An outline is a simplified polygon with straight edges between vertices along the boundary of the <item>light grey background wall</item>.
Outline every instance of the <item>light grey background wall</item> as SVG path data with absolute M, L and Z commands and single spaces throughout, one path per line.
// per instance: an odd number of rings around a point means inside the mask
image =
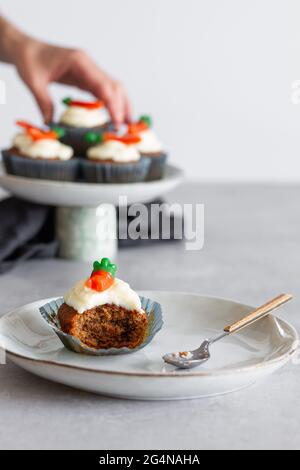
M 79 1 L 63 0 L 40 1 L 34 0 L 1 0 L 0 5 L 2 12 L 32 34 L 56 43 L 84 48 L 106 69 L 125 83 L 131 95 L 136 113 L 152 113 L 157 131 L 170 151 L 172 160 L 185 168 L 189 177 L 207 180 L 300 180 L 300 107 L 291 103 L 291 84 L 300 77 L 300 2 L 296 0 L 86 0 Z M 31 96 L 9 66 L 0 65 L 0 78 L 7 83 L 7 105 L 0 105 L 0 143 L 5 146 L 15 129 L 13 123 L 16 117 L 38 121 L 39 115 Z M 71 91 L 54 85 L 52 91 L 56 101 Z

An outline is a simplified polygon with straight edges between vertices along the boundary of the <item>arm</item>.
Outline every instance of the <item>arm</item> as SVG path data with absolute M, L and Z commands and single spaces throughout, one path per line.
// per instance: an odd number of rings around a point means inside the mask
M 122 85 L 111 77 L 103 70 L 82 50 L 66 48 L 44 43 L 25 34 L 5 19 L 0 16 L 0 60 L 15 65 L 19 74 L 34 96 L 40 108 L 46 123 L 52 119 L 53 111 L 53 105 L 47 86 L 52 82 L 56 82 L 74 86 L 92 93 L 96 98 L 104 101 L 111 115 L 114 122 L 118 125 L 125 121 L 130 121 L 131 117 L 130 103 L 126 92 Z

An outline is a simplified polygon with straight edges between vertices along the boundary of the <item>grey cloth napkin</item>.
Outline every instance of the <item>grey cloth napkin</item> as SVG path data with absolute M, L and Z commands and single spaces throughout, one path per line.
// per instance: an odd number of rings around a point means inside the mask
M 35 258 L 46 258 L 55 256 L 57 251 L 58 245 L 54 235 L 54 213 L 52 208 L 24 201 L 14 197 L 11 197 L 0 201 L 0 274 L 9 270 L 19 263 L 28 259 Z

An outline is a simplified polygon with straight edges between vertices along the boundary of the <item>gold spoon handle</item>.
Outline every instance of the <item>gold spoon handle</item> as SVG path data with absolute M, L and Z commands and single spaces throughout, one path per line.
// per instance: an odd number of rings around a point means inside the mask
M 224 327 L 224 331 L 230 334 L 235 332 L 264 317 L 270 312 L 275 309 L 284 304 L 293 298 L 291 294 L 282 294 L 264 304 L 253 311 L 245 317 L 239 320 L 231 325 Z

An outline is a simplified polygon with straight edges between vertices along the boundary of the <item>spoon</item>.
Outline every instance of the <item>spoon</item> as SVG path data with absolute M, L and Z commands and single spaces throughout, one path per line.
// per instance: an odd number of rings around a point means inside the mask
M 205 362 L 210 358 L 210 354 L 209 349 L 210 345 L 229 335 L 237 332 L 249 325 L 265 317 L 270 312 L 292 299 L 292 295 L 288 294 L 281 294 L 256 309 L 243 318 L 239 320 L 231 325 L 225 327 L 221 333 L 209 339 L 205 339 L 200 346 L 200 347 L 194 350 L 190 351 L 168 353 L 163 356 L 163 359 L 166 363 L 171 364 L 179 368 L 187 369 L 196 367 Z

